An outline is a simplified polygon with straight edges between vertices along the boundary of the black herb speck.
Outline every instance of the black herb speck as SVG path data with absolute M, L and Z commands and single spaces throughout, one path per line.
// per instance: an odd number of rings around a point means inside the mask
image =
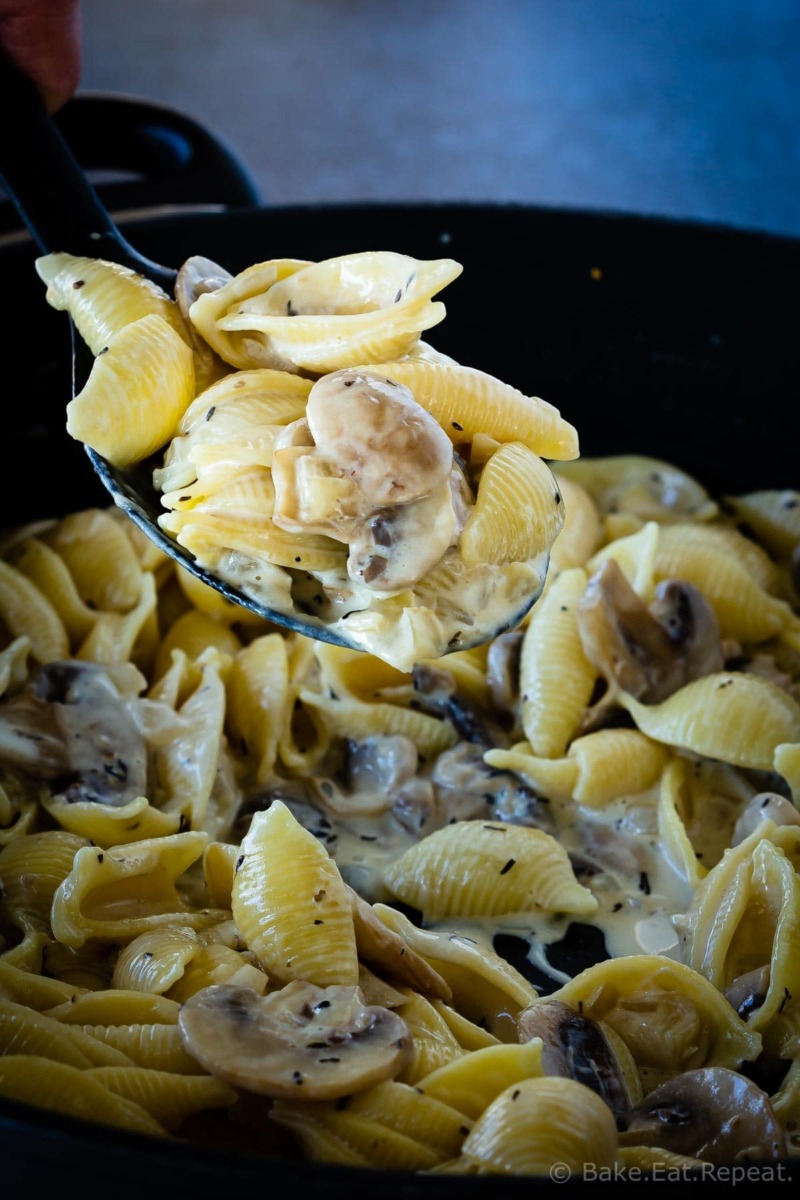
M 104 856 L 102 852 L 97 855 L 97 861 L 102 864 L 104 860 Z
M 245 857 L 244 853 L 237 858 L 235 866 L 235 871 L 238 872 L 244 861 Z
M 326 1057 L 320 1057 L 317 1062 L 324 1063 L 338 1063 L 342 1060 L 338 1057 L 332 1056 Z
M 293 1072 L 292 1079 L 293 1082 L 298 1085 L 302 1085 L 304 1081 L 303 1075 L 297 1070 Z
M 515 864 L 515 858 L 510 858 L 505 864 L 501 870 L 500 873 L 501 876 L 506 874 L 512 869 Z
M 74 290 L 80 290 L 85 284 L 85 280 L 74 280 L 72 286 Z
M 128 770 L 127 765 L 122 759 L 118 758 L 114 763 L 105 764 L 104 769 L 106 773 L 113 778 L 122 781 L 127 780 Z
M 459 432 L 463 432 L 463 426 L 457 421 L 453 420 L 451 423 L 453 428 Z
M 647 873 L 647 872 L 640 872 L 639 883 L 639 890 L 643 892 L 645 895 L 649 895 L 651 891 L 649 879 Z
M 618 902 L 613 905 L 612 912 L 616 912 L 620 911 L 623 907 L 622 902 Z
M 212 418 L 216 410 L 216 406 L 212 405 L 208 410 L 206 414 L 205 420 L 208 421 Z

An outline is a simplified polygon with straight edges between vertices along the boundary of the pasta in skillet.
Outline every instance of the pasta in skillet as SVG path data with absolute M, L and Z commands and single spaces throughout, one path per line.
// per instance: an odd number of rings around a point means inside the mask
M 516 624 L 541 592 L 550 549 L 565 519 L 560 493 L 545 459 L 568 459 L 578 455 L 577 433 L 552 405 L 434 352 L 419 336 L 444 318 L 444 305 L 433 297 L 462 272 L 452 259 L 422 261 L 391 252 L 368 252 L 313 263 L 286 259 L 257 264 L 233 278 L 203 259 L 189 260 L 179 272 L 175 302 L 135 274 L 109 263 L 53 253 L 37 261 L 50 303 L 71 313 L 96 358 L 87 384 L 68 406 L 68 431 L 122 470 L 162 452 L 151 477 L 165 509 L 158 523 L 198 564 L 273 611 L 305 621 L 408 672 L 417 660 L 486 641 L 498 630 Z
M 360 1167 L 462 1175 L 546 1175 L 554 1164 L 623 1170 L 762 1161 L 800 1153 L 800 988 L 793 950 L 800 918 L 800 628 L 792 492 L 713 499 L 676 465 L 634 456 L 574 461 L 574 432 L 551 407 L 440 355 L 417 339 L 443 315 L 435 296 L 456 268 L 370 256 L 313 264 L 281 259 L 227 279 L 204 264 L 205 293 L 182 278 L 175 305 L 131 275 L 53 255 L 43 265 L 53 301 L 70 309 L 111 386 L 143 321 L 154 351 L 143 372 L 141 421 L 132 421 L 111 455 L 149 455 L 151 383 L 179 363 L 182 414 L 168 413 L 170 450 L 157 468 L 171 519 L 199 546 L 236 536 L 239 554 L 263 554 L 267 578 L 290 547 L 325 578 L 348 551 L 327 531 L 261 530 L 253 512 L 276 501 L 275 459 L 297 514 L 330 503 L 342 480 L 324 471 L 302 428 L 314 388 L 331 375 L 369 365 L 409 390 L 439 427 L 474 491 L 457 552 L 464 562 L 499 566 L 553 543 L 544 595 L 515 629 L 440 657 L 414 628 L 408 661 L 310 641 L 230 604 L 151 544 L 118 511 L 90 510 L 6 532 L 0 564 L 0 1096 L 169 1139 Z M 409 613 L 462 595 L 464 579 L 448 552 L 424 576 L 386 601 Z M 69 420 L 94 422 L 93 384 Z
M 793 965 L 800 887 L 800 819 L 793 801 L 800 734 L 800 663 L 790 640 L 797 622 L 789 555 L 769 556 L 688 483 L 706 548 L 748 567 L 781 624 L 756 644 L 725 634 L 717 562 L 709 555 L 707 585 L 660 577 L 661 535 L 680 525 L 674 512 L 631 513 L 640 524 L 608 525 L 573 464 L 565 493 L 588 522 L 588 534 L 567 523 L 542 600 L 519 631 L 404 672 L 377 658 L 284 633 L 230 604 L 153 547 L 120 513 L 91 510 L 11 533 L 5 542 L 0 706 L 2 949 L 0 957 L 0 1095 L 167 1137 L 248 1140 L 253 1150 L 285 1155 L 288 1135 L 301 1156 L 356 1166 L 470 1174 L 542 1173 L 552 1161 L 626 1163 L 705 1162 L 723 1152 L 687 1135 L 664 1146 L 648 1124 L 648 1097 L 711 1086 L 719 1097 L 731 1090 L 758 1113 L 756 1142 L 723 1150 L 765 1160 L 798 1150 L 796 970 Z M 594 929 L 603 941 L 596 962 L 574 977 L 557 952 L 578 929 Z M 749 1063 L 776 1074 L 771 1095 L 748 1079 Z M 580 1136 L 560 1111 L 585 1113 Z M 504 955 L 518 943 L 527 950 L 515 967 Z M 589 480 L 611 469 L 587 460 Z M 565 1037 L 585 1049 L 562 1058 Z

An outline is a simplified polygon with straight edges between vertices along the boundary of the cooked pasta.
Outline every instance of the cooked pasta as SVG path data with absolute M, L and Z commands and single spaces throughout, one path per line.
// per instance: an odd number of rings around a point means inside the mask
M 390 252 L 364 252 L 314 263 L 286 258 L 254 265 L 233 278 L 204 260 L 187 260 L 178 275 L 175 300 L 114 264 L 51 253 L 37 262 L 51 304 L 70 313 L 96 358 L 88 381 L 68 407 L 67 431 L 121 470 L 147 461 L 164 509 L 159 524 L 203 568 L 237 587 L 252 600 L 409 670 L 417 660 L 489 641 L 495 631 L 517 623 L 542 591 L 550 549 L 565 519 L 561 495 L 547 462 L 577 456 L 577 433 L 551 404 L 421 346 L 419 335 L 444 319 L 444 304 L 432 298 L 462 272 L 451 258 L 425 261 Z M 484 457 L 470 453 L 474 438 L 484 439 Z
M 316 594 L 375 654 L 310 640 L 233 605 L 152 546 L 121 514 L 93 508 L 7 532 L 0 567 L 0 1096 L 165 1138 L 357 1167 L 461 1175 L 546 1175 L 551 1169 L 641 1171 L 800 1155 L 800 655 L 796 492 L 773 490 L 716 500 L 680 467 L 636 455 L 562 462 L 577 455 L 575 432 L 551 406 L 440 354 L 418 338 L 445 315 L 436 293 L 458 273 L 457 264 L 370 253 L 319 263 L 280 258 L 194 291 L 184 271 L 177 304 L 122 270 L 57 254 L 40 265 L 54 303 L 69 310 L 102 365 L 76 410 L 97 421 L 107 373 L 139 344 L 142 324 L 172 358 L 152 376 L 181 375 L 157 430 L 145 411 L 158 397 L 142 371 L 143 410 L 103 450 L 117 463 L 159 452 L 155 476 L 167 506 L 164 526 L 216 567 L 226 555 L 247 559 L 269 593 L 314 608 Z M 347 383 L 359 414 L 374 402 L 358 390 L 371 371 L 421 425 L 436 485 L 403 494 L 410 517 L 383 593 L 347 579 L 366 564 L 357 523 L 370 517 L 335 458 L 344 425 L 325 423 Z M 553 547 L 544 596 L 515 626 L 479 646 L 467 619 L 478 595 L 487 615 L 531 592 L 530 563 Z M 420 578 L 403 575 L 422 528 L 431 560 Z M 330 599 L 341 586 L 360 597 L 358 610 Z M 498 594 L 479 572 L 509 568 Z M 442 515 L 460 511 L 458 537 Z M 389 478 L 378 454 L 374 487 Z

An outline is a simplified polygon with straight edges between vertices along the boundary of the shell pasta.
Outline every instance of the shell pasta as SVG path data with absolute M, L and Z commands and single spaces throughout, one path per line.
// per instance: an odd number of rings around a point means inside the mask
M 275 613 L 297 618 L 408 671 L 418 659 L 489 641 L 495 631 L 518 622 L 542 590 L 549 552 L 565 518 L 560 494 L 546 461 L 577 456 L 577 433 L 552 404 L 437 353 L 419 337 L 445 318 L 444 304 L 433 298 L 462 272 L 452 259 L 424 261 L 391 252 L 364 252 L 318 262 L 284 258 L 254 265 L 233 278 L 204 259 L 189 259 L 178 274 L 174 300 L 145 280 L 101 260 L 49 254 L 37 263 L 51 305 L 69 312 L 96 358 L 88 382 L 68 407 L 67 431 L 121 470 L 148 460 L 163 509 L 159 524 L 198 564 Z M 470 453 L 474 439 L 494 448 L 483 457 Z
M 148 541 L 118 510 L 88 509 L 6 532 L 0 552 L 0 1097 L 174 1142 L 297 1160 L 437 1175 L 546 1176 L 554 1170 L 652 1173 L 730 1163 L 767 1164 L 800 1155 L 800 554 L 793 491 L 716 498 L 678 466 L 634 455 L 578 459 L 575 432 L 552 406 L 439 353 L 419 338 L 445 315 L 437 293 L 458 275 L 458 264 L 374 253 L 318 262 L 278 258 L 231 277 L 205 260 L 189 260 L 173 301 L 116 268 L 57 254 L 41 264 L 53 304 L 67 309 L 111 374 L 145 325 L 173 357 L 142 373 L 143 408 L 104 450 L 114 462 L 151 454 L 150 377 L 180 376 L 180 404 L 167 410 L 152 465 L 165 505 L 164 527 L 213 567 L 238 561 L 270 594 L 354 627 L 363 650 L 311 640 L 231 604 Z M 382 449 L 358 458 L 372 497 L 340 466 L 375 409 L 419 468 L 392 474 Z M 470 613 L 527 595 L 541 565 L 542 598 L 490 641 L 466 635 Z M 79 402 L 89 430 L 105 403 L 104 367 Z M 391 528 L 392 553 L 382 556 L 377 511 Z

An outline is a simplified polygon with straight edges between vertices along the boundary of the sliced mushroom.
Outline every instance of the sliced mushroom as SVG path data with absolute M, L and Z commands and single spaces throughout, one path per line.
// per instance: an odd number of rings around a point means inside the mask
M 498 636 L 489 646 L 487 658 L 487 678 L 494 707 L 499 713 L 511 715 L 514 713 L 519 691 L 519 667 L 522 643 L 524 635 L 523 630 L 515 630 Z
M 770 976 L 770 963 L 750 971 L 734 979 L 724 992 L 726 998 L 742 1019 L 747 1020 L 749 1016 L 763 1005 L 769 988 Z
M 489 816 L 507 823 L 529 826 L 551 832 L 555 825 L 547 800 L 539 796 L 513 772 L 493 767 L 484 761 L 485 748 L 481 745 L 461 742 L 438 756 L 431 775 L 442 817 L 445 821 L 470 819 Z
M 117 807 L 147 793 L 147 746 L 128 702 L 120 694 L 104 667 L 81 661 L 51 662 L 41 667 L 25 690 L 0 703 L 0 764 L 35 779 L 50 782 L 54 793 L 71 802 L 86 800 Z
M 422 957 L 413 950 L 402 937 L 385 926 L 374 913 L 371 905 L 361 898 L 353 888 L 348 887 L 352 903 L 356 942 L 359 957 L 378 970 L 382 970 L 394 981 L 446 1001 L 451 999 L 452 993 L 448 984 Z
M 330 848 L 337 838 L 331 822 L 324 813 L 320 791 L 316 779 L 307 778 L 276 779 L 267 788 L 249 795 L 241 805 L 231 832 L 236 839 L 241 840 L 248 831 L 254 813 L 267 810 L 274 800 L 280 800 L 285 803 L 299 823 Z
M 763 820 L 769 819 L 781 826 L 793 825 L 800 826 L 800 813 L 793 803 L 785 797 L 773 792 L 760 792 L 749 800 L 740 813 L 733 831 L 731 846 L 736 846 L 747 838 Z
M 590 579 L 578 609 L 579 632 L 584 652 L 612 687 L 620 688 L 646 703 L 658 703 L 695 678 L 722 669 L 724 661 L 718 623 L 713 610 L 701 592 L 690 584 L 674 580 L 665 581 L 658 585 L 655 602 L 649 609 L 635 592 L 614 560 L 609 558 Z
M 187 259 L 178 271 L 175 286 L 175 298 L 182 315 L 192 328 L 189 316 L 189 311 L 192 305 L 199 296 L 218 290 L 233 278 L 226 270 L 208 258 L 197 255 Z
M 402 785 L 393 795 L 392 815 L 402 830 L 414 837 L 422 836 L 423 830 L 428 833 L 444 824 L 437 800 L 435 789 L 429 779 L 415 778 Z
M 784 1134 L 775 1116 L 767 1094 L 744 1076 L 726 1068 L 710 1067 L 684 1073 L 656 1088 L 631 1112 L 627 1130 L 620 1137 L 620 1144 L 627 1146 L 651 1146 L 717 1164 L 775 1159 L 785 1155 Z
M 560 1001 L 551 1000 L 533 1003 L 518 1016 L 517 1023 L 520 1042 L 527 1042 L 536 1037 L 542 1038 L 542 1069 L 546 1075 L 571 1079 L 588 1087 L 600 1096 L 613 1112 L 618 1128 L 625 1128 L 630 1104 L 620 1063 L 597 1022 L 575 1013 Z
M 459 534 L 457 513 L 462 487 L 450 440 L 432 416 L 416 402 L 408 388 L 375 372 L 347 368 L 324 376 L 315 383 L 308 396 L 305 421 L 312 445 L 288 443 L 289 430 L 276 441 L 272 469 L 276 492 L 274 522 L 288 532 L 325 534 L 349 544 L 348 572 L 352 579 L 378 591 L 391 591 L 413 585 L 437 563 Z
M 402 735 L 375 735 L 359 741 L 349 740 L 346 747 L 346 783 L 354 791 L 377 791 L 393 792 L 416 775 L 419 763 L 419 753 L 415 744 L 408 738 Z
M 462 742 L 477 744 L 488 748 L 507 743 L 499 728 L 482 713 L 469 701 L 458 693 L 456 682 L 452 674 L 444 668 L 431 666 L 427 664 L 416 664 L 411 672 L 415 695 L 422 710 L 446 718 L 452 723 Z
M 367 1006 L 358 986 L 317 987 L 299 979 L 264 997 L 249 988 L 215 985 L 199 991 L 180 1008 L 179 1025 L 186 1050 L 212 1074 L 235 1087 L 271 1097 L 311 1100 L 330 1100 L 359 1091 L 398 1074 L 411 1057 L 411 1037 L 407 1025 L 397 1014 L 378 1006 Z

